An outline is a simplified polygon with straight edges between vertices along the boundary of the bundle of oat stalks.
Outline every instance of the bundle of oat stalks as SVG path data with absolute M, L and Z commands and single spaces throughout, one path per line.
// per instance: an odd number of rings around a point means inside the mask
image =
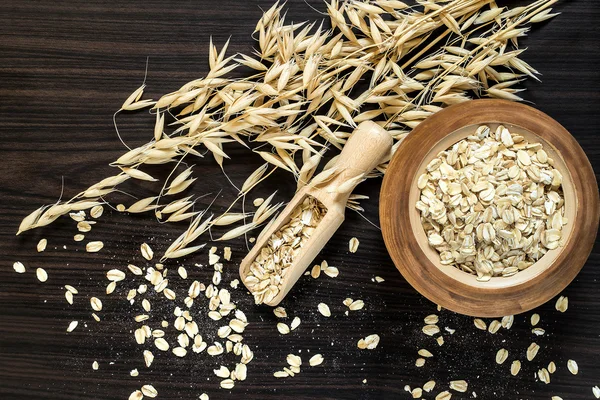
M 111 164 L 120 172 L 93 185 L 68 201 L 40 207 L 22 221 L 18 233 L 49 224 L 62 215 L 98 205 L 120 184 L 129 179 L 152 181 L 158 180 L 142 170 L 145 165 L 172 163 L 175 167 L 156 196 L 142 199 L 129 206 L 128 212 L 154 211 L 159 220 L 168 222 L 191 221 L 188 228 L 167 250 L 162 259 L 185 256 L 201 248 L 193 243 L 214 225 L 241 224 L 219 238 L 224 241 L 244 234 L 268 220 L 280 206 L 266 201 L 254 215 L 226 212 L 216 218 L 194 210 L 194 195 L 178 198 L 194 181 L 192 167 L 180 172 L 178 168 L 184 158 L 201 157 L 209 151 L 221 167 L 227 158 L 226 143 L 238 142 L 264 159 L 266 164 L 251 174 L 242 187 L 234 204 L 266 177 L 270 166 L 289 171 L 301 186 L 309 182 L 324 156 L 341 149 L 356 125 L 363 120 L 376 120 L 395 138 L 394 150 L 413 127 L 443 107 L 478 97 L 490 97 L 519 100 L 517 84 L 528 76 L 536 78 L 537 71 L 520 58 L 524 50 L 519 48 L 519 39 L 528 33 L 530 24 L 553 18 L 550 6 L 558 0 L 537 0 L 526 6 L 509 9 L 498 6 L 494 0 L 417 0 L 415 7 L 395 0 L 381 0 L 373 2 L 331 0 L 326 6 L 330 24 L 305 23 L 285 24 L 282 5 L 275 3 L 257 23 L 258 49 L 253 56 L 241 54 L 226 56 L 227 44 L 220 51 L 210 42 L 210 72 L 155 101 L 141 100 L 145 85 L 137 89 L 124 103 L 119 111 L 128 111 L 151 107 L 157 116 L 153 140 L 140 147 L 131 149 Z M 245 79 L 227 77 L 237 68 L 249 68 L 253 73 Z M 165 132 L 165 116 L 175 115 L 174 131 Z M 360 211 L 359 196 L 350 197 L 349 207 Z M 336 165 L 334 156 L 323 169 Z M 376 169 L 385 174 L 386 163 Z

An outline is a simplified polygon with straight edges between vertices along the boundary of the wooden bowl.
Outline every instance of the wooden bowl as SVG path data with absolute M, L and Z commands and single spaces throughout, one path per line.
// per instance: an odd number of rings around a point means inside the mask
M 402 143 L 392 159 L 385 175 L 380 196 L 380 217 L 385 244 L 396 266 L 408 282 L 423 295 L 440 306 L 462 314 L 484 317 L 498 317 L 526 312 L 546 302 L 558 294 L 573 280 L 588 258 L 596 237 L 600 212 L 597 182 L 592 168 L 583 150 L 565 128 L 545 114 L 533 108 L 517 103 L 501 100 L 474 100 L 449 107 L 435 114 L 417 126 Z M 474 132 L 482 123 L 494 127 L 500 123 L 532 142 L 541 142 L 545 151 L 555 160 L 555 168 L 562 173 L 566 215 L 568 222 L 563 228 L 564 246 L 550 251 L 530 267 L 510 277 L 494 277 L 487 282 L 477 281 L 475 276 L 451 266 L 441 265 L 438 252 L 429 246 L 416 204 L 420 194 L 416 182 L 428 163 L 441 151 Z

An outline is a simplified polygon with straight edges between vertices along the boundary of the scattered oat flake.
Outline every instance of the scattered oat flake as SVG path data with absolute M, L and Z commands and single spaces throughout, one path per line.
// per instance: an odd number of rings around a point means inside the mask
M 287 313 L 284 307 L 278 306 L 280 307 L 276 307 L 273 311 L 275 316 L 279 318 L 283 318 L 287 317 Z
M 74 294 L 78 294 L 78 290 L 74 287 L 70 285 L 64 285 L 64 288 L 68 291 Z
M 450 381 L 450 389 L 463 393 L 467 391 L 468 387 L 468 383 L 464 380 L 453 380 L 455 381 Z
M 319 303 L 318 306 L 318 310 L 322 315 L 326 317 L 330 317 L 331 316 L 331 312 L 328 305 L 324 303 Z
M 152 260 L 154 254 L 152 249 L 151 248 L 147 243 L 143 243 L 140 248 L 142 256 L 147 260 L 149 261 Z
M 377 283 L 381 283 L 385 281 L 385 279 L 379 276 L 375 276 L 375 280 Z
M 231 379 L 226 379 L 220 382 L 220 386 L 225 389 L 232 389 L 234 386 L 234 381 Z
M 484 331 L 487 330 L 487 326 L 485 322 L 481 319 L 477 318 L 474 319 L 474 324 L 477 329 L 484 330 Z
M 93 370 L 97 370 L 99 369 L 99 365 L 97 361 L 94 361 L 92 364 L 92 368 Z
M 329 266 L 324 269 L 322 269 L 322 272 L 328 276 L 332 278 L 334 278 L 338 276 L 339 275 L 339 271 L 337 267 Z
M 156 389 L 151 385 L 147 384 L 149 385 L 146 385 L 142 386 L 141 390 L 143 394 L 144 395 L 151 398 L 157 397 L 158 393 Z
M 155 346 L 160 350 L 163 351 L 167 351 L 169 348 L 170 347 L 167 341 L 163 338 L 156 338 L 154 341 Z
M 168 289 L 164 289 L 163 293 L 167 299 L 171 300 L 175 300 L 176 296 L 175 292 L 173 290 L 166 288 Z
M 208 313 L 209 318 L 216 321 L 220 320 L 222 317 L 222 316 L 218 311 L 214 311 L 214 310 Z
M 220 368 L 218 369 L 214 369 L 213 371 L 216 376 L 222 378 L 227 378 L 230 376 L 230 372 L 228 368 L 224 366 L 220 366 Z
M 137 294 L 137 290 L 135 289 L 130 289 L 128 293 L 126 298 L 127 298 L 128 302 L 129 301 L 133 300 L 135 298 Z
M 78 321 L 71 321 L 67 329 L 67 333 L 68 331 L 69 333 L 75 330 L 78 325 Z
M 352 253 L 356 253 L 357 250 L 359 245 L 359 240 L 355 237 L 354 237 L 350 239 L 349 244 L 349 251 Z
M 553 396 L 552 395 L 551 400 L 563 400 L 562 397 L 558 396 Z
M 149 316 L 145 314 L 141 314 L 134 317 L 134 320 L 137 322 L 142 322 L 149 319 Z
M 291 330 L 294 330 L 300 325 L 301 321 L 299 317 L 294 317 L 290 325 Z
M 435 398 L 435 400 L 450 400 L 452 396 L 452 394 L 451 393 L 447 391 L 442 391 L 444 392 L 440 392 Z
M 286 362 L 291 366 L 296 367 L 300 367 L 302 363 L 301 357 L 293 354 L 288 354 L 286 358 Z
M 177 347 L 172 350 L 172 352 L 173 354 L 178 357 L 185 357 L 187 353 L 187 350 L 183 347 Z
M 359 340 L 357 345 L 359 349 L 369 349 L 371 350 L 376 348 L 380 340 L 380 339 L 379 335 L 375 334 L 373 334 Z
M 556 310 L 560 312 L 566 312 L 568 308 L 568 297 L 564 296 L 560 296 L 557 300 L 555 306 Z
M 508 357 L 508 351 L 505 349 L 503 348 L 499 350 L 498 351 L 496 355 L 496 363 L 499 364 L 503 364 L 506 360 Z
M 532 333 L 536 335 L 537 336 L 543 336 L 545 334 L 545 330 L 543 328 L 539 328 L 537 327 L 532 329 Z
M 280 322 L 281 323 L 277 323 L 277 329 L 279 332 L 279 333 L 284 335 L 290 333 L 290 329 L 288 325 Z
M 132 392 L 129 397 L 128 400 L 142 400 L 144 396 L 140 390 L 135 390 L 137 391 Z
M 86 251 L 89 252 L 97 252 L 101 250 L 104 246 L 103 242 L 101 241 L 91 241 L 93 242 L 88 242 L 86 245 Z
M 488 332 L 492 334 L 493 334 L 497 333 L 501 326 L 501 325 L 500 321 L 496 320 L 493 320 L 488 327 Z
M 516 376 L 519 372 L 521 368 L 521 362 L 518 360 L 514 360 L 511 365 L 511 370 L 510 368 L 511 375 Z
M 231 259 L 232 252 L 230 247 L 228 246 L 223 248 L 223 258 L 228 261 L 232 260 Z
M 535 313 L 531 316 L 530 321 L 532 326 L 536 326 L 539 322 L 540 321 L 540 317 L 539 314 Z
M 324 359 L 322 355 L 320 354 L 316 354 L 310 358 L 309 363 L 310 366 L 317 366 L 323 363 Z
M 91 217 L 96 219 L 100 217 L 103 213 L 104 209 L 102 205 L 95 205 L 90 211 L 90 215 Z
M 232 319 L 229 323 L 229 325 L 232 329 L 234 331 L 237 333 L 243 333 L 243 332 L 248 324 L 248 323 L 242 320 L 235 318 L 236 319 Z
M 209 253 L 209 265 L 214 265 L 220 260 L 220 256 L 214 253 Z
M 139 373 L 137 369 L 134 369 L 130 371 L 130 376 L 135 377 L 136 377 L 140 374 Z
M 37 245 L 37 250 L 38 252 L 42 252 L 46 249 L 47 243 L 47 239 L 44 238 L 40 240 Z
M 321 266 L 318 264 L 317 264 L 312 267 L 310 274 L 313 279 L 317 279 L 320 275 L 321 271 Z
M 574 375 L 577 375 L 579 370 L 578 368 L 578 364 L 574 360 L 570 359 L 567 362 L 567 367 L 570 373 Z
M 18 261 L 13 263 L 13 269 L 18 273 L 25 273 L 26 271 L 24 264 Z
M 72 305 L 73 303 L 74 297 L 72 292 L 68 291 L 65 292 L 65 297 L 67 302 Z
M 79 222 L 84 220 L 86 216 L 85 211 L 81 210 L 82 211 L 68 213 L 70 214 L 69 215 L 74 221 Z
M 42 268 L 37 268 L 36 271 L 36 275 L 37 279 L 41 282 L 46 282 L 48 279 L 48 275 L 46 271 Z
M 527 359 L 528 361 L 532 361 L 536 356 L 540 348 L 541 347 L 534 342 L 528 347 L 527 352 Z
M 246 380 L 247 376 L 247 368 L 246 364 L 241 363 L 237 363 L 235 368 L 234 370 L 235 376 L 237 379 L 242 381 Z
M 415 362 L 415 366 L 420 368 L 421 367 L 425 365 L 426 360 L 423 358 L 417 358 Z
M 126 210 L 126 206 L 122 204 L 118 204 L 116 207 L 117 211 L 122 212 L 124 212 Z
M 429 351 L 425 349 L 420 349 L 418 352 L 418 353 L 420 356 L 428 358 L 433 357 L 433 354 Z
M 79 242 L 84 240 L 85 236 L 86 235 L 80 234 L 76 234 L 73 239 L 75 240 L 73 241 Z
M 90 302 L 91 306 L 94 311 L 101 311 L 102 309 L 102 301 L 99 299 L 95 297 L 91 297 L 93 298 L 90 298 Z
M 143 355 L 146 367 L 150 367 L 154 359 L 154 357 L 153 353 L 148 350 L 143 351 Z
M 429 392 L 435 388 L 436 382 L 432 380 L 431 380 L 427 382 L 423 385 L 423 390 L 425 390 L 427 392 Z
M 504 316 L 501 321 L 501 326 L 506 329 L 510 329 L 512 326 L 514 322 L 514 315 L 510 315 L 508 316 Z
M 556 365 L 552 360 L 548 365 L 547 370 L 548 368 L 549 373 L 553 374 L 556 370 Z
M 118 269 L 112 269 L 107 272 L 106 276 L 108 280 L 114 282 L 118 282 L 124 280 L 126 276 L 125 272 L 122 271 Z
M 92 228 L 92 224 L 89 223 L 91 222 L 85 221 L 80 221 L 82 222 L 78 222 L 77 227 L 78 231 L 83 233 L 90 232 Z
M 440 332 L 440 330 L 438 326 L 433 324 L 428 324 L 430 325 L 425 325 L 422 329 L 423 333 L 424 333 L 429 336 L 432 336 Z
M 113 293 L 116 288 L 116 285 L 117 283 L 113 281 L 108 286 L 107 284 L 106 290 L 106 294 L 109 295 Z
M 550 375 L 546 368 L 541 368 L 543 369 L 538 370 L 537 375 L 539 380 L 544 383 L 547 384 L 551 383 L 550 382 Z
M 363 300 L 355 300 L 348 306 L 350 310 L 354 311 L 361 310 L 363 307 L 364 309 L 364 304 Z
M 592 387 L 592 392 L 594 396 L 598 399 L 600 399 L 600 388 L 599 386 L 596 386 Z
M 439 321 L 439 317 L 435 314 L 431 314 L 427 316 L 424 319 L 425 324 L 430 325 L 434 325 L 438 323 Z
M 144 329 L 140 328 L 139 328 L 135 330 L 134 335 L 137 343 L 141 345 L 142 345 L 145 343 L 146 339 L 146 335 Z

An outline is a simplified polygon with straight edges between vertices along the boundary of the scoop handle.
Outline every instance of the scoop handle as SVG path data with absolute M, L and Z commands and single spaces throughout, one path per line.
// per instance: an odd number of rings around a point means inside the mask
M 391 136 L 387 131 L 377 124 L 371 121 L 365 121 L 359 124 L 344 146 L 340 155 L 336 163 L 336 167 L 340 168 L 341 173 L 338 182 L 342 181 L 347 181 L 361 175 L 365 175 L 369 173 L 387 157 L 391 150 L 393 140 Z

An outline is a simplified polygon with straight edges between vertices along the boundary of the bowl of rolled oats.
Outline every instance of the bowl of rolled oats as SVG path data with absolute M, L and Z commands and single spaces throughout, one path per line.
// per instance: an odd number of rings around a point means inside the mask
M 532 107 L 502 100 L 474 100 L 449 107 L 429 118 L 414 129 L 401 145 L 391 161 L 384 179 L 380 201 L 380 216 L 385 244 L 396 266 L 408 282 L 423 295 L 441 306 L 463 314 L 494 317 L 525 312 L 551 299 L 571 282 L 583 266 L 592 248 L 598 227 L 599 214 L 598 188 L 592 167 L 578 143 L 558 122 Z

